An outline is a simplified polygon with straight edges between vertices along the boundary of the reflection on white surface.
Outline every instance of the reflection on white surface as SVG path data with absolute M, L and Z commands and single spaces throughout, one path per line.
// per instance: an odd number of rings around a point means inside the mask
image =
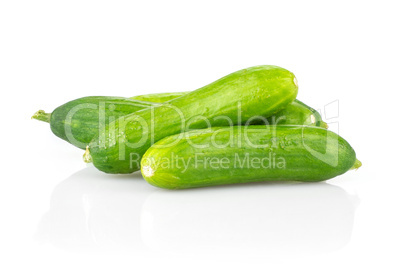
M 163 191 L 153 193 L 146 200 L 141 213 L 141 228 L 142 238 L 146 245 L 157 250 L 187 250 L 203 249 L 211 247 L 215 250 L 230 251 L 237 249 L 248 249 L 252 251 L 260 250 L 268 252 L 320 252 L 331 251 L 343 247 L 350 239 L 352 231 L 357 197 L 350 196 L 342 189 L 336 186 L 324 183 L 293 183 L 289 184 L 269 183 L 252 184 L 218 187 L 205 191 L 201 189 L 177 192 Z
M 74 251 L 87 250 L 92 251 L 116 249 L 117 250 L 139 248 L 143 247 L 140 237 L 140 211 L 148 190 L 153 188 L 147 186 L 140 174 L 136 174 L 116 176 L 101 173 L 93 167 L 88 167 L 74 174 L 55 187 L 51 197 L 49 210 L 42 218 L 38 228 L 37 239 L 47 241 L 56 246 Z
M 56 246 L 70 250 L 97 250 L 124 249 L 135 250 L 148 249 L 166 252 L 220 252 L 238 250 L 245 250 L 269 252 L 326 252 L 341 248 L 347 244 L 351 236 L 357 199 L 339 187 L 325 183 L 262 183 L 226 186 L 175 191 L 164 190 L 148 186 L 139 174 L 119 176 L 101 174 L 91 166 L 74 174 L 56 187 L 52 195 L 49 211 L 43 216 L 38 229 L 38 238 L 47 241 Z

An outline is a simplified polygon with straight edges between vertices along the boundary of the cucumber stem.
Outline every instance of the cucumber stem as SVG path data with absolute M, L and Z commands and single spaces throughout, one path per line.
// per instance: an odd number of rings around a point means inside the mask
M 90 154 L 89 147 L 90 146 L 86 146 L 86 148 L 85 152 L 83 156 L 83 159 L 85 163 L 92 163 L 92 158 Z
M 349 169 L 352 170 L 356 170 L 362 166 L 362 163 L 357 159 L 356 158 L 354 165 Z
M 31 118 L 32 119 L 34 119 L 49 123 L 50 122 L 51 114 L 52 113 L 46 113 L 44 110 L 40 110 L 36 112 Z

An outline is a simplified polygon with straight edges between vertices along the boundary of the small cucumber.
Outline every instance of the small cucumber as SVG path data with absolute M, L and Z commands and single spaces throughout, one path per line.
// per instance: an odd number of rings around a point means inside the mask
M 143 157 L 141 163 L 141 171 L 144 178 L 151 184 L 158 187 L 169 189 L 179 189 L 227 184 L 268 181 L 292 181 L 315 182 L 326 180 L 342 174 L 351 169 L 360 167 L 361 163 L 356 158 L 355 152 L 348 142 L 336 134 L 323 128 L 302 126 L 281 126 L 240 126 L 202 129 L 188 132 L 183 136 L 175 135 L 164 138 L 149 148 Z
M 280 67 L 264 65 L 245 69 L 235 72 L 197 90 L 191 92 L 181 97 L 155 107 L 148 108 L 123 117 L 107 126 L 104 132 L 90 143 L 85 156 L 92 159 L 94 166 L 100 170 L 109 173 L 131 173 L 140 169 L 140 159 L 147 149 L 154 143 L 165 137 L 193 129 L 205 128 L 211 126 L 221 126 L 244 123 L 255 116 L 268 117 L 283 109 L 295 99 L 298 91 L 297 81 L 293 73 Z
M 117 97 L 93 96 L 76 99 L 66 103 L 58 107 L 51 113 L 46 113 L 41 109 L 33 115 L 32 118 L 49 123 L 52 131 L 55 135 L 77 147 L 84 149 L 106 124 L 122 116 L 150 107 L 156 104 L 147 102 L 139 101 L 128 98 Z

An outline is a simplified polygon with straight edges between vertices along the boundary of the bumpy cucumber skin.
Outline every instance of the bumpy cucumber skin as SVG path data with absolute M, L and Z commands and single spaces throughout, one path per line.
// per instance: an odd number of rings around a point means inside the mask
M 140 169 L 140 160 L 147 149 L 154 143 L 165 137 L 186 131 L 190 129 L 199 129 L 211 126 L 223 126 L 231 124 L 225 119 L 213 120 L 222 115 L 227 117 L 235 124 L 240 124 L 257 115 L 267 117 L 284 108 L 295 99 L 298 91 L 297 81 L 293 73 L 280 67 L 265 65 L 252 67 L 235 72 L 197 90 L 191 92 L 183 96 L 156 107 L 142 110 L 126 116 L 106 127 L 105 133 L 100 135 L 108 138 L 97 137 L 89 145 L 89 150 L 95 167 L 106 173 L 131 173 Z M 207 125 L 206 118 L 211 124 Z M 239 109 L 242 114 L 239 118 Z M 184 122 L 188 126 L 183 126 Z
M 179 189 L 240 183 L 270 181 L 292 181 L 315 182 L 326 180 L 342 174 L 351 169 L 356 161 L 356 154 L 352 147 L 343 138 L 328 130 L 319 127 L 297 126 L 281 126 L 267 126 L 231 127 L 213 128 L 189 131 L 182 139 L 177 135 L 164 138 L 150 147 L 142 158 L 141 171 L 144 178 L 152 185 L 167 189 Z M 270 156 L 271 162 L 284 159 L 285 167 L 274 164 L 267 168 L 267 161 L 264 166 L 250 164 L 251 159 L 262 159 Z M 229 165 L 216 165 L 216 160 L 214 164 L 205 164 L 207 159 L 228 159 Z M 231 144 L 223 148 L 218 148 L 212 144 L 222 145 Z M 249 165 L 239 165 L 248 158 Z M 178 141 L 174 146 L 167 146 L 174 141 Z M 263 148 L 256 148 L 253 144 L 262 146 L 267 145 Z M 312 154 L 311 150 L 318 152 L 319 156 Z M 200 145 L 209 147 L 199 149 Z M 183 163 L 187 163 L 186 167 Z
M 135 100 L 151 102 L 160 103 L 166 102 L 185 95 L 190 92 L 174 92 L 172 93 L 158 93 L 142 95 L 135 96 L 130 98 Z
M 104 128 L 106 124 L 120 117 L 149 107 L 154 104 L 135 100 L 129 98 L 98 96 L 92 96 L 90 97 L 84 97 L 66 103 L 56 108 L 52 113 L 50 119 L 50 126 L 52 131 L 55 135 L 77 147 L 84 149 L 95 136 L 99 134 L 99 129 Z M 99 120 L 103 118 L 104 116 L 105 120 Z

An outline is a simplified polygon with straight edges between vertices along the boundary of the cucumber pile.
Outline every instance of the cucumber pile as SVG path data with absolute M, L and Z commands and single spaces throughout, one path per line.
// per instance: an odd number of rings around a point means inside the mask
M 79 98 L 63 104 L 49 114 L 41 110 L 34 114 L 32 118 L 50 123 L 51 130 L 57 136 L 77 147 L 85 150 L 84 160 L 93 163 L 96 168 L 107 173 L 130 173 L 140 170 L 146 181 L 155 186 L 168 189 L 178 189 L 238 183 L 268 181 L 321 181 L 329 179 L 361 166 L 352 147 L 343 138 L 328 130 L 319 113 L 296 98 L 298 91 L 297 79 L 292 72 L 277 66 L 263 65 L 237 71 L 194 91 L 143 95 L 128 98 L 99 96 Z

